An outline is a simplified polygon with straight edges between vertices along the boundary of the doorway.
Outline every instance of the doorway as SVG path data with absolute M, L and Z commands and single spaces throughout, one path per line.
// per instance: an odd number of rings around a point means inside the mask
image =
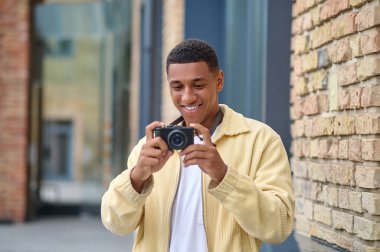
M 42 172 L 44 180 L 72 180 L 73 167 L 72 160 L 73 155 L 72 153 L 73 149 L 72 145 L 73 131 L 72 123 L 69 121 L 46 121 L 44 124 L 44 134 L 43 138 L 44 140 L 43 151 L 44 149 L 43 158 L 43 172 Z

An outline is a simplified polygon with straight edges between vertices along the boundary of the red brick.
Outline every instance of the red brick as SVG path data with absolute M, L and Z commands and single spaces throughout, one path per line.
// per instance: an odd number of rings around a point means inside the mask
M 299 120 L 295 121 L 293 125 L 294 125 L 294 132 L 292 132 L 292 135 L 295 137 L 300 137 L 304 136 L 304 121 L 302 120 Z
M 328 152 L 327 157 L 331 159 L 337 159 L 338 157 L 338 140 L 333 139 L 332 143 Z
M 308 86 L 310 90 L 310 91 L 321 90 L 326 89 L 328 84 L 328 73 L 326 70 L 322 69 L 311 73 L 308 75 Z
M 358 82 L 356 64 L 354 63 L 346 63 L 348 64 L 344 64 L 338 68 L 337 76 L 338 82 L 339 85 L 342 86 L 349 85 Z
M 292 107 L 291 106 L 292 110 L 292 117 L 291 117 L 292 119 L 296 119 L 300 118 L 303 114 L 303 103 L 304 103 L 303 99 L 299 98 L 297 99 L 296 99 Z
M 330 148 L 332 143 L 332 139 L 321 139 L 319 142 L 318 151 L 319 149 L 319 158 L 327 158 L 328 154 Z
M 0 67 L 1 71 L 0 90 L 0 171 L 0 192 L 5 192 L 0 194 L 0 220 L 7 220 L 19 222 L 24 221 L 26 216 L 27 184 L 27 160 L 28 126 L 29 68 L 29 46 L 30 42 L 29 21 L 29 17 L 32 6 L 31 1 L 7 1 L 7 4 L 0 4 Z
M 350 233 L 353 233 L 354 216 L 351 214 L 346 213 L 339 211 L 333 210 L 332 213 L 332 226 L 337 229 L 341 229 L 345 230 Z
M 362 196 L 361 192 L 351 191 L 349 193 L 349 209 L 356 212 L 361 213 L 365 212 L 364 211 L 362 205 Z
M 314 204 L 314 210 L 313 212 L 314 220 L 318 220 L 317 221 L 325 224 L 330 226 L 332 225 L 332 221 L 331 208 L 323 206 L 318 204 Z
M 321 13 L 321 20 L 325 20 L 329 18 L 337 15 L 341 12 L 345 11 L 346 10 L 350 7 L 349 2 L 348 0 L 341 0 L 343 1 L 337 0 L 327 0 L 323 3 Z
M 347 89 L 342 89 L 340 93 L 339 91 L 339 108 L 341 109 L 345 109 L 349 108 L 350 104 L 350 96 L 349 89 L 345 88 Z
M 349 197 L 349 190 L 344 188 L 338 188 L 338 206 L 339 208 L 348 209 L 350 208 Z
M 376 134 L 380 133 L 380 116 L 376 114 L 360 114 L 362 115 L 357 115 L 355 121 L 355 132 L 358 134 Z
M 376 86 L 372 87 L 367 87 L 363 88 L 361 96 L 361 106 L 363 107 L 380 106 L 380 86 Z
M 323 184 L 321 183 L 315 182 L 311 182 L 311 188 L 310 195 L 310 199 L 315 200 L 313 201 L 323 202 L 324 200 Z
M 313 131 L 312 136 L 319 136 L 328 135 L 332 135 L 334 131 L 334 117 L 319 117 L 314 119 L 313 118 L 313 122 L 312 131 Z
M 360 87 L 351 87 L 350 89 L 349 87 L 350 97 L 350 103 L 349 107 L 352 109 L 359 108 L 361 104 L 361 100 L 362 88 Z
M 295 75 L 298 76 L 302 75 L 303 71 L 302 60 L 301 56 L 293 54 L 293 62 L 294 66 L 293 67 Z
M 305 100 L 303 106 L 303 114 L 308 115 L 318 114 L 320 110 L 319 109 L 319 105 L 318 96 L 313 94 L 310 95 L 305 98 Z
M 353 246 L 353 247 L 352 251 L 359 252 L 379 252 L 380 250 L 380 246 L 372 244 L 373 245 L 363 244 L 363 241 L 359 240 L 358 241 L 354 241 Z
M 367 57 L 361 60 L 356 63 L 357 67 L 357 76 L 359 80 L 365 80 L 373 76 L 380 75 L 380 57 L 373 56 L 371 57 Z
M 361 48 L 361 34 L 357 34 L 353 36 L 350 36 L 350 48 L 351 46 L 353 56 L 356 57 L 362 55 Z
M 356 22 L 356 26 L 358 31 L 361 31 L 370 28 L 379 24 L 380 24 L 380 6 L 368 5 L 361 9 L 357 15 L 355 22 Z
M 363 139 L 361 143 L 362 149 L 362 156 L 363 160 L 374 161 L 380 161 L 380 139 Z
M 355 117 L 353 116 L 336 116 L 334 122 L 334 134 L 337 135 L 350 135 L 354 133 L 355 133 L 355 125 L 354 120 L 355 122 Z
M 302 29 L 305 30 L 310 30 L 313 26 L 313 24 L 311 14 L 310 12 L 305 12 L 307 13 L 303 14 L 303 20 Z
M 310 176 L 312 180 L 317 181 L 325 182 L 326 180 L 325 174 L 326 166 L 326 165 L 318 163 L 312 162 L 310 162 L 309 165 L 309 170 Z
M 350 140 L 340 140 L 338 146 L 338 153 L 339 159 L 348 159 L 348 141 Z
M 349 139 L 348 152 L 349 160 L 358 161 L 362 161 L 361 144 L 361 140 L 357 139 Z
M 302 155 L 301 148 L 301 144 L 300 140 L 296 140 L 298 139 L 294 140 L 293 140 L 291 144 L 291 152 L 293 156 L 297 157 L 301 157 Z
M 357 233 L 357 236 L 365 240 L 380 240 L 380 223 L 361 217 L 355 216 L 354 219 L 354 232 Z
M 356 14 L 352 13 L 348 13 L 334 20 L 332 24 L 332 29 L 331 33 L 332 37 L 336 38 L 336 39 L 346 35 L 354 33 L 356 31 L 355 20 Z
M 320 24 L 320 16 L 321 6 L 317 5 L 319 6 L 316 6 L 312 9 L 311 9 L 310 13 L 311 11 L 311 15 L 312 21 L 314 26 L 316 26 Z
M 338 188 L 329 186 L 327 186 L 326 191 L 326 197 L 324 201 L 326 203 L 330 206 L 337 207 L 338 207 Z
M 304 133 L 306 137 L 311 137 L 313 134 L 313 120 L 311 119 L 305 119 L 304 122 Z
M 335 184 L 346 185 L 355 185 L 354 174 L 354 165 L 352 164 L 335 164 L 335 163 L 330 165 L 330 169 L 327 172 L 326 177 L 327 181 L 328 181 Z
M 362 37 L 361 36 L 360 45 L 362 54 L 368 54 L 380 51 L 380 28 L 374 28 L 376 29 L 372 29 L 364 33 Z
M 327 43 L 333 39 L 331 28 L 331 24 L 332 23 L 328 22 L 318 27 L 310 32 L 310 45 L 313 49 L 321 46 Z
M 301 95 L 301 96 L 309 93 L 309 92 L 307 84 L 307 79 L 304 77 L 296 77 L 295 79 L 294 86 L 297 95 Z
M 302 156 L 305 157 L 309 157 L 310 155 L 310 141 L 306 139 L 302 139 L 301 142 L 301 146 Z
M 348 237 L 342 233 L 335 232 L 332 230 L 325 227 L 321 224 L 315 223 L 311 223 L 310 226 L 310 235 L 326 241 L 333 244 L 336 244 L 341 247 L 349 251 L 353 251 L 353 239 L 350 237 Z
M 380 215 L 380 194 L 376 193 L 364 192 L 362 194 L 362 204 L 364 209 L 369 213 L 373 215 Z
M 336 63 L 349 60 L 352 58 L 352 50 L 350 44 L 350 40 L 348 39 L 342 39 L 335 42 L 328 47 L 328 53 L 330 58 L 333 63 Z
M 309 176 L 309 171 L 308 162 L 303 161 L 293 158 L 291 160 L 291 167 L 293 174 L 293 176 L 304 178 L 308 178 Z
M 294 52 L 297 54 L 304 53 L 308 50 L 309 42 L 309 36 L 302 34 L 294 37 Z
M 302 65 L 302 73 L 308 72 L 317 68 L 318 68 L 318 52 L 314 50 L 314 51 L 309 52 L 309 53 L 302 56 L 302 63 L 300 62 Z
M 292 34 L 298 34 L 302 33 L 303 29 L 302 28 L 303 20 L 303 16 L 299 16 L 295 18 L 292 23 Z

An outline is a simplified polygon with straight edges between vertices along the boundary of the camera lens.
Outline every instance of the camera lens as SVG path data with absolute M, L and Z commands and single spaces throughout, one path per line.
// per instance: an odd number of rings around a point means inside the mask
M 186 136 L 182 131 L 178 130 L 173 130 L 168 136 L 168 144 L 171 148 L 179 150 L 179 149 L 183 149 L 184 146 L 186 146 L 187 140 Z

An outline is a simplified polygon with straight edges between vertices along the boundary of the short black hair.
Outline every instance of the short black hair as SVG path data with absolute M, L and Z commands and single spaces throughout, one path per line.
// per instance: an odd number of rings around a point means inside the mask
M 219 71 L 219 67 L 218 60 L 216 53 L 213 47 L 207 42 L 202 40 L 196 39 L 188 39 L 183 41 L 173 48 L 167 57 L 166 64 L 166 72 L 168 73 L 169 68 L 170 64 L 192 63 L 195 62 L 206 62 L 211 72 L 215 72 Z

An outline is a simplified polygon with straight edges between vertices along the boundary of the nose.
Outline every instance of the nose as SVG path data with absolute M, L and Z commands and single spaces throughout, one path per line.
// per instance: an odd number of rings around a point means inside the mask
M 194 100 L 195 102 L 196 97 L 194 91 L 193 92 L 192 88 L 186 87 L 184 90 L 184 92 L 182 96 L 182 101 L 187 104 L 191 104 Z

